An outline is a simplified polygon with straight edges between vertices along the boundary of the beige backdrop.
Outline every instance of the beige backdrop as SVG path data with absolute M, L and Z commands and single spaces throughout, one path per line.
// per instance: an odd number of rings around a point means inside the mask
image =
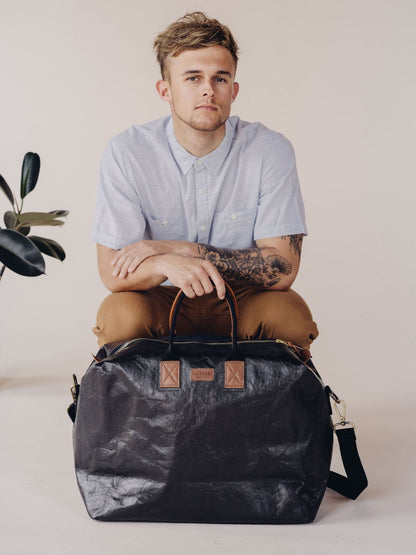
M 23 156 L 28 151 L 39 152 L 42 162 L 39 185 L 26 201 L 27 210 L 69 209 L 71 213 L 63 229 L 39 228 L 38 234 L 57 239 L 67 251 L 65 263 L 47 259 L 47 276 L 26 279 L 6 271 L 0 286 L 0 380 L 3 475 L 8 489 L 1 519 L 11 555 L 41 554 L 73 552 L 72 533 L 80 527 L 89 541 L 82 553 L 122 553 L 118 538 L 125 537 L 135 554 L 140 537 L 146 553 L 195 553 L 195 542 L 212 545 L 199 553 L 272 553 L 276 542 L 294 552 L 326 553 L 313 540 L 340 553 L 356 551 L 358 543 L 369 554 L 407 553 L 414 523 L 414 438 L 415 375 L 414 350 L 415 314 L 415 264 L 414 217 L 415 195 L 416 2 L 412 0 L 223 0 L 54 0 L 0 0 L 0 172 L 17 193 Z M 238 75 L 241 89 L 233 110 L 245 120 L 258 120 L 286 135 L 294 144 L 307 212 L 309 235 L 305 241 L 302 268 L 295 287 L 309 303 L 322 332 L 313 349 L 314 361 L 327 383 L 348 402 L 349 414 L 358 424 L 360 449 L 372 486 L 355 505 L 326 497 L 322 523 L 310 528 L 294 529 L 237 527 L 237 535 L 228 535 L 229 528 L 164 527 L 160 537 L 153 526 L 131 527 L 95 527 L 87 520 L 73 482 L 69 422 L 64 413 L 72 371 L 82 376 L 97 346 L 91 330 L 98 305 L 106 293 L 96 272 L 95 247 L 89 239 L 94 208 L 99 161 L 107 139 L 134 123 L 142 123 L 168 113 L 166 105 L 159 100 L 153 85 L 160 75 L 151 50 L 154 36 L 186 11 L 200 9 L 230 25 L 242 49 Z M 9 208 L 6 197 L 0 192 L 0 213 Z M 189 551 L 176 546 L 175 541 L 189 542 Z
M 207 13 L 230 25 L 242 49 L 238 75 L 241 91 L 233 110 L 245 120 L 258 120 L 285 134 L 295 146 L 310 235 L 305 241 L 302 267 L 295 288 L 306 297 L 320 326 L 321 335 L 314 348 L 314 360 L 334 386 L 351 399 L 365 387 L 366 394 L 378 399 L 395 384 L 394 394 L 407 395 L 414 377 L 411 354 L 415 325 L 413 210 L 415 201 L 415 44 L 416 2 L 401 0 L 259 0 L 254 12 L 248 2 L 213 0 Z M 65 263 L 47 259 L 47 276 L 26 279 L 6 271 L 0 286 L 1 319 L 0 344 L 1 376 L 58 374 L 84 371 L 96 346 L 91 330 L 97 306 L 106 293 L 96 272 L 95 249 L 89 238 L 95 200 L 99 158 L 108 138 L 134 123 L 142 123 L 167 113 L 167 107 L 159 99 L 153 86 L 159 75 L 152 51 L 152 39 L 169 23 L 190 9 L 207 9 L 204 1 L 70 0 L 0 0 L 1 121 L 0 126 L 0 171 L 12 187 L 18 188 L 22 156 L 29 150 L 40 153 L 42 164 L 38 187 L 26 200 L 27 210 L 70 209 L 70 215 L 63 229 L 39 228 L 37 233 L 57 239 L 68 252 Z M 0 212 L 9 208 L 6 197 L 0 195 Z

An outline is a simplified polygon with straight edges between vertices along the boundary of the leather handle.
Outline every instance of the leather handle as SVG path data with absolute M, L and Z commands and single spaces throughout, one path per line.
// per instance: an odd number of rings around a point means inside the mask
M 231 331 L 232 351 L 237 350 L 237 330 L 238 308 L 236 297 L 231 287 L 225 281 L 226 290 L 225 299 L 228 305 L 231 321 Z M 178 313 L 182 302 L 185 296 L 184 292 L 180 289 L 173 302 L 169 317 L 169 351 L 172 350 Z

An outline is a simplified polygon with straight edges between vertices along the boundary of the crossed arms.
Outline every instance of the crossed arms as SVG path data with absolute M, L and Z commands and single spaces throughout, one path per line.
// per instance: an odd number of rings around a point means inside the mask
M 101 279 L 106 287 L 113 292 L 137 290 L 146 290 L 161 284 L 167 279 L 173 284 L 182 289 L 189 298 L 210 293 L 216 288 L 219 298 L 224 298 L 225 292 L 224 279 L 236 287 L 250 286 L 262 289 L 283 290 L 289 289 L 297 274 L 299 267 L 303 234 L 257 240 L 254 248 L 236 250 L 216 248 L 211 246 L 183 241 L 169 241 L 143 240 L 118 250 L 97 244 L 98 267 Z

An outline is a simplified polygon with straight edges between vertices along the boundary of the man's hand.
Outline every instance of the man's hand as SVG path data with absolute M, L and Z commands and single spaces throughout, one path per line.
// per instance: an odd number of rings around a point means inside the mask
M 141 241 L 118 251 L 99 244 L 97 246 L 98 265 L 101 278 L 105 286 L 112 292 L 146 290 L 161 284 L 167 279 L 174 285 L 182 289 L 187 297 L 191 298 L 210 293 L 216 288 L 219 299 L 225 298 L 225 284 L 218 270 L 210 261 L 192 257 L 196 246 L 192 243 L 173 241 Z M 167 250 L 169 254 L 160 254 Z M 176 251 L 182 254 L 171 253 Z
M 155 268 L 158 273 L 164 274 L 171 283 L 181 289 L 187 297 L 192 298 L 211 293 L 216 288 L 219 299 L 225 299 L 225 284 L 223 279 L 215 266 L 209 261 L 200 259 L 168 254 L 158 257 L 155 263 Z
M 143 261 L 152 256 L 166 254 L 179 254 L 185 256 L 192 256 L 194 247 L 192 243 L 181 241 L 169 241 L 147 240 L 143 240 L 127 246 L 117 251 L 110 264 L 114 267 L 112 274 L 114 277 L 125 278 L 129 273 L 133 273 Z

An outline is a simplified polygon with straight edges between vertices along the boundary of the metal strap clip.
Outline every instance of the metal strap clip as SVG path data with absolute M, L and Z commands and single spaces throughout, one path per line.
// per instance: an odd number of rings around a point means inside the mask
M 76 405 L 79 392 L 79 385 L 77 381 L 77 378 L 75 374 L 73 374 L 73 382 L 74 382 L 70 389 L 73 400 L 73 401 Z
M 346 404 L 344 400 L 340 399 L 331 391 L 330 396 L 334 402 L 333 405 L 335 411 L 339 419 L 339 422 L 336 422 L 333 426 L 335 431 L 338 428 L 350 428 L 352 427 L 355 431 L 355 424 L 351 421 L 346 420 Z

